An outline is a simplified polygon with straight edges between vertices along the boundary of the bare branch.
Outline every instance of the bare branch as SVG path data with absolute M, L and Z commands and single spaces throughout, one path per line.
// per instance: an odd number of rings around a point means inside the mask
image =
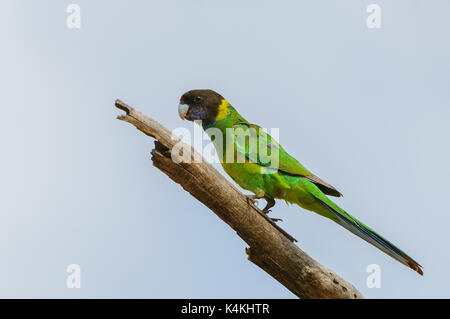
M 156 139 L 155 148 L 152 152 L 153 165 L 159 169 L 210 209 L 233 229 L 250 246 L 246 250 L 249 260 L 257 265 L 277 280 L 297 296 L 301 298 L 364 298 L 355 287 L 333 272 L 313 259 L 293 243 L 295 239 L 284 231 L 262 212 L 256 208 L 248 204 L 246 197 L 231 183 L 209 164 L 204 160 L 200 163 L 193 162 L 189 163 L 183 162 L 177 164 L 171 160 L 171 150 L 180 140 L 172 135 L 170 131 L 157 122 L 117 99 L 115 106 L 127 113 L 117 118 L 130 123 L 142 132 Z M 194 156 L 195 150 L 189 146 L 185 146 L 191 149 L 191 156 Z

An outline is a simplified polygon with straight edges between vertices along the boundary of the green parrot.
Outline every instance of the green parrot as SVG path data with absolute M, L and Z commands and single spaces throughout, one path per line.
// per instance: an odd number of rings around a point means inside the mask
M 200 121 L 203 128 L 210 136 L 214 144 L 223 168 L 228 175 L 241 187 L 255 194 L 248 197 L 252 205 L 256 199 L 264 199 L 268 202 L 263 212 L 268 213 L 275 204 L 275 199 L 282 199 L 332 220 L 423 276 L 422 266 L 386 239 L 345 211 L 332 201 L 327 195 L 338 197 L 343 195 L 332 186 L 313 174 L 294 158 L 287 153 L 273 138 L 256 125 L 251 124 L 240 115 L 233 106 L 229 103 L 219 94 L 211 90 L 201 90 L 188 91 L 181 96 L 178 111 L 182 119 L 192 121 Z M 277 155 L 277 161 L 264 161 L 262 154 L 263 146 L 272 153 Z M 239 139 L 237 134 L 230 134 L 238 131 L 246 135 L 246 140 Z M 252 139 L 257 145 L 256 151 L 250 147 Z M 217 138 L 218 134 L 209 133 L 219 131 L 222 138 Z M 240 156 L 247 160 L 243 161 L 236 160 Z

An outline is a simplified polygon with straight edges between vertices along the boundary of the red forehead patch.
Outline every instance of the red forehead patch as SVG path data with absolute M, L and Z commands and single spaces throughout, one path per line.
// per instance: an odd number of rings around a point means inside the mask
M 180 99 L 180 101 L 183 101 L 184 100 L 184 96 L 181 96 Z

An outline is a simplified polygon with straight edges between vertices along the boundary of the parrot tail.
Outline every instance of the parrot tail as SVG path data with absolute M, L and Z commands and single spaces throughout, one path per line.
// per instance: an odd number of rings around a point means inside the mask
M 423 275 L 422 266 L 394 245 L 358 220 L 343 210 L 330 200 L 327 204 L 323 200 L 316 197 L 316 199 L 324 205 L 330 212 L 336 216 L 335 222 L 342 226 L 351 232 L 373 245 L 393 258 L 417 272 L 421 275 Z

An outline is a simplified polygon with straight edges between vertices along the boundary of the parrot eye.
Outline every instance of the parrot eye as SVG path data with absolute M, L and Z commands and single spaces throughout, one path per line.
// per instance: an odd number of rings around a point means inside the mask
M 199 103 L 202 99 L 200 96 L 196 96 L 194 99 L 195 104 L 196 103 Z

